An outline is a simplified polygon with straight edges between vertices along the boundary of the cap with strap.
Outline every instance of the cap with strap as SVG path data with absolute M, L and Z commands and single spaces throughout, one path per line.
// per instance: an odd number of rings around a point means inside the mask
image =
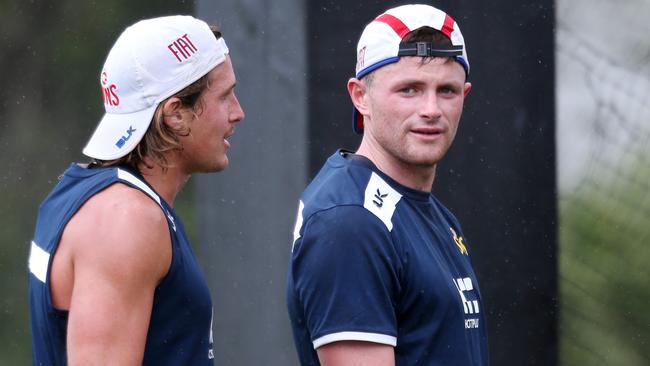
M 399 61 L 400 57 L 406 56 L 427 57 L 452 57 L 461 64 L 468 76 L 470 68 L 464 39 L 457 23 L 446 13 L 432 6 L 421 4 L 410 4 L 396 7 L 388 10 L 376 18 L 367 25 L 362 33 L 357 46 L 356 78 L 360 78 L 381 67 Z M 438 30 L 450 39 L 452 45 L 448 47 L 436 45 L 430 42 L 401 42 L 409 33 L 423 27 L 428 27 Z M 363 134 L 363 117 L 353 106 L 353 130 L 358 134 Z

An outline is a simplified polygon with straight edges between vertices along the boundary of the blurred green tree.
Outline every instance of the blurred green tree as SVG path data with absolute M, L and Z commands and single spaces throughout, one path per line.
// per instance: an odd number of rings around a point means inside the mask
M 650 155 L 634 157 L 634 162 L 618 168 L 624 178 L 609 186 L 595 178 L 585 181 L 580 190 L 574 195 L 560 201 L 560 233 L 561 253 L 560 257 L 561 347 L 561 365 L 614 365 L 638 366 L 650 364 L 650 314 L 647 310 L 650 299 L 650 268 L 648 264 L 650 257 L 650 198 Z

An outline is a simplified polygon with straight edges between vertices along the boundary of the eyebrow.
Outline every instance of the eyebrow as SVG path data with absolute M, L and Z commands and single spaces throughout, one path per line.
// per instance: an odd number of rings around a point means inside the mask
M 225 89 L 220 93 L 218 95 L 219 97 L 227 95 L 233 92 L 233 91 L 236 86 L 236 82 L 235 82 L 230 85 L 231 86 Z
M 426 81 L 419 79 L 411 78 L 407 78 L 401 80 L 396 83 L 396 85 L 414 85 L 427 84 L 427 81 Z M 444 80 L 438 83 L 440 85 L 461 85 L 465 82 L 463 81 L 448 80 Z
M 400 80 L 396 83 L 397 85 L 408 84 L 425 84 L 426 82 L 419 79 L 404 79 Z

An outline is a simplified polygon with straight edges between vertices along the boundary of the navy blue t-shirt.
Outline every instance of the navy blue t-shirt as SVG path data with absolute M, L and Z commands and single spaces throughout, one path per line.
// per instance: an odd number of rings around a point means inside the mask
M 319 365 L 316 348 L 329 343 L 347 340 L 367 341 L 394 346 L 396 365 L 433 365 L 457 366 L 488 365 L 487 334 L 482 301 L 476 277 L 472 267 L 467 244 L 458 221 L 431 193 L 414 190 L 401 185 L 381 172 L 367 158 L 338 150 L 327 162 L 302 195 L 296 224 L 287 284 L 287 301 L 296 345 L 301 365 Z
M 137 173 L 124 168 L 89 168 L 73 163 L 65 172 L 56 186 L 40 206 L 29 261 L 29 294 L 33 355 L 33 365 L 59 366 L 67 364 L 66 341 L 68 312 L 54 307 L 52 301 L 49 283 L 52 261 L 65 226 L 82 205 L 95 194 L 113 184 L 122 183 L 141 190 L 159 205 L 167 218 L 172 244 L 172 262 L 167 274 L 155 290 L 151 317 L 144 352 L 143 365 L 213 365 L 212 334 L 212 302 L 207 284 L 186 237 L 183 226 L 173 210 Z

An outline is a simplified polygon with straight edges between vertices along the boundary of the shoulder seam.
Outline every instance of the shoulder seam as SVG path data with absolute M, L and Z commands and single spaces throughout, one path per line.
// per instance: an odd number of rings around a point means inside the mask
M 377 220 L 383 228 L 384 227 L 389 233 L 391 232 L 384 224 L 381 219 L 365 208 L 362 204 L 356 203 L 349 203 L 343 204 L 335 205 L 317 210 L 309 214 L 309 216 L 303 218 L 303 222 L 302 227 L 305 227 L 308 223 L 315 215 L 329 211 L 338 208 L 352 207 L 356 207 L 369 216 Z

